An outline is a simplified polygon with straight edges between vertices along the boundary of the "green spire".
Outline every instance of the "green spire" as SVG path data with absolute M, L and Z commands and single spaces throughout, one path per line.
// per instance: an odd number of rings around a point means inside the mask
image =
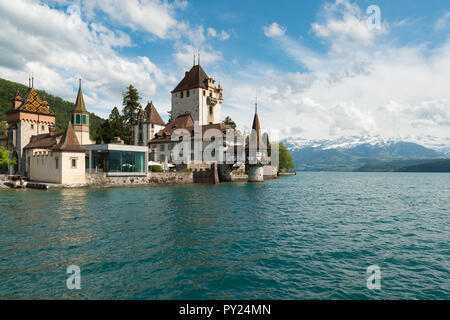
M 81 88 L 81 79 L 79 79 L 79 88 L 77 98 L 76 100 L 74 112 L 87 112 L 85 105 Z

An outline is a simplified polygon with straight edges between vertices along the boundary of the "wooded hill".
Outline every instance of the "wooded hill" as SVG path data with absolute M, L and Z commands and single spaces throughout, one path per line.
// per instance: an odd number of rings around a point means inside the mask
M 74 96 L 74 101 L 72 102 L 65 101 L 61 98 L 48 93 L 45 91 L 36 89 L 40 98 L 48 101 L 50 108 L 50 110 L 56 114 L 56 130 L 60 131 L 65 129 L 70 119 L 71 113 L 75 106 L 74 102 L 75 102 L 76 96 Z M 15 96 L 18 88 L 22 96 L 27 92 L 28 88 L 27 86 L 0 78 L 0 122 L 6 120 L 6 113 L 11 107 L 12 103 L 11 101 Z M 95 131 L 104 120 L 93 113 L 90 113 L 90 132 L 92 136 Z

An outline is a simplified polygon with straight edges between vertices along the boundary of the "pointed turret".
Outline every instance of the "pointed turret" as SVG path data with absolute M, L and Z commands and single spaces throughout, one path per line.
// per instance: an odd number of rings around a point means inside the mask
M 260 123 L 257 111 L 257 103 L 255 103 L 255 113 L 252 126 L 252 132 L 250 138 L 251 140 L 249 141 L 256 141 L 256 148 L 259 149 L 263 146 L 264 146 L 264 142 L 262 141 L 261 134 L 261 130 Z
M 81 78 L 79 81 L 79 88 L 76 100 L 74 112 L 87 112 L 85 105 L 82 91 L 81 86 Z
M 81 144 L 91 144 L 92 142 L 89 135 L 89 114 L 86 108 L 82 91 L 81 84 L 81 78 L 79 81 L 79 88 L 75 104 L 75 108 L 74 108 L 71 121 L 76 135 L 78 139 Z
M 53 150 L 58 151 L 83 152 L 86 150 L 80 145 L 80 144 L 76 136 L 75 132 L 71 123 L 69 122 L 67 127 L 65 131 L 58 144 L 53 147 Z

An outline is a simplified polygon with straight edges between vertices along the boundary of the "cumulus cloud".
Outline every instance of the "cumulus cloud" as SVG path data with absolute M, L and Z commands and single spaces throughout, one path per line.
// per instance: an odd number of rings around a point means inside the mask
M 90 0 L 88 1 L 82 0 L 82 6 L 90 16 L 94 16 L 96 11 L 106 14 L 115 22 L 128 27 L 134 30 L 142 30 L 150 33 L 160 38 L 166 38 L 172 36 L 172 32 L 176 32 L 176 28 L 178 24 L 174 12 L 176 8 L 184 8 L 188 4 L 185 2 L 176 2 L 172 4 L 164 1 L 156 0 L 129 0 L 125 1 L 117 0 Z
M 278 23 L 274 22 L 273 23 L 263 28 L 264 32 L 264 34 L 268 37 L 273 38 L 271 37 L 276 37 L 284 35 L 286 31 L 286 28 L 279 25 Z
M 86 97 L 90 110 L 104 115 L 109 113 L 112 106 L 113 101 L 120 101 L 120 94 L 128 84 L 132 83 L 140 89 L 143 96 L 150 96 L 155 93 L 156 87 L 175 80 L 163 72 L 146 57 L 126 58 L 119 56 L 114 49 L 114 47 L 131 45 L 131 38 L 122 32 L 115 32 L 98 23 L 89 23 L 83 20 L 80 14 L 80 10 L 75 6 L 69 6 L 66 12 L 52 9 L 45 5 L 28 1 L 19 0 L 15 2 L 5 1 L 0 2 L 0 18 L 3 24 L 0 30 L 1 50 L 0 71 L 3 77 L 19 82 L 26 82 L 29 73 L 34 72 L 36 80 L 36 86 L 61 96 L 69 100 L 75 100 L 77 78 L 83 78 Z
M 431 50 L 421 44 L 406 46 L 394 45 L 384 21 L 380 30 L 369 30 L 366 25 L 367 16 L 357 5 L 345 0 L 338 0 L 324 6 L 318 22 L 311 23 L 311 34 L 325 46 L 325 52 L 316 52 L 299 41 L 279 32 L 276 37 L 271 33 L 266 34 L 299 68 L 293 67 L 287 72 L 269 64 L 251 64 L 242 69 L 237 76 L 246 85 L 231 84 L 233 89 L 226 103 L 230 103 L 236 111 L 232 115 L 239 124 L 251 124 L 250 110 L 256 90 L 260 104 L 260 118 L 263 127 L 275 127 L 292 136 L 314 139 L 355 135 L 378 135 L 392 137 L 414 137 L 429 135 L 444 138 L 448 136 L 450 119 L 450 95 L 447 84 L 450 77 L 450 40 L 445 41 L 435 49 Z M 289 130 L 299 127 L 303 130 Z

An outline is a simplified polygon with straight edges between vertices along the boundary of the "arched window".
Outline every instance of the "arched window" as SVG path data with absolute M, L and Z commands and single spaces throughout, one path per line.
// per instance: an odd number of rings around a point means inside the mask
M 81 119 L 79 114 L 76 114 L 76 124 L 80 124 L 81 123 Z
M 87 119 L 86 115 L 83 115 L 82 118 L 82 124 L 85 125 L 86 125 L 87 121 Z

